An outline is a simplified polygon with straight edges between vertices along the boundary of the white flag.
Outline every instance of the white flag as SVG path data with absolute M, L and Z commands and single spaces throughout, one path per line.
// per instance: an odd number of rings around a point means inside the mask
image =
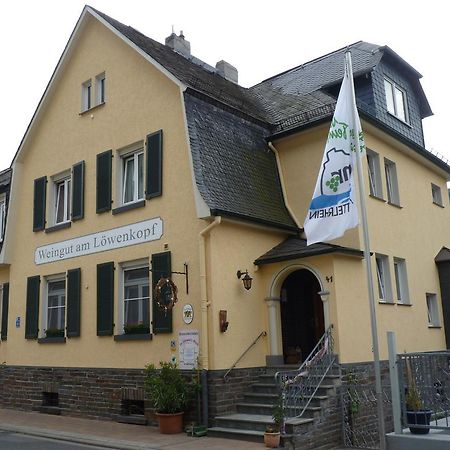
M 328 137 L 313 196 L 304 226 L 308 245 L 318 242 L 325 242 L 342 236 L 346 230 L 356 227 L 359 221 L 358 216 L 358 211 L 355 201 L 355 193 L 353 179 L 354 171 L 356 171 L 356 157 L 360 157 L 365 151 L 364 139 L 355 101 L 351 63 L 346 54 L 344 77 L 338 98 Z

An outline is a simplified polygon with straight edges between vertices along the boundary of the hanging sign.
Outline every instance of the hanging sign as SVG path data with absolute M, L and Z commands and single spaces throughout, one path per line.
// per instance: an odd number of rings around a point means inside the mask
M 43 246 L 36 248 L 35 255 L 35 263 L 38 265 L 87 255 L 91 254 L 125 247 L 153 241 L 160 239 L 163 233 L 163 223 L 162 218 L 158 217 L 152 219 L 112 229 L 91 234 L 80 237 Z

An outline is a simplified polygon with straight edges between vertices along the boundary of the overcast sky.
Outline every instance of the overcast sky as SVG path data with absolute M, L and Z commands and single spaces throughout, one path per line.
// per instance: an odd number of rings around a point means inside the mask
M 178 34 L 181 29 L 191 44 L 192 54 L 212 65 L 223 58 L 238 68 L 240 85 L 250 86 L 266 78 L 357 41 L 362 40 L 390 47 L 423 75 L 422 84 L 434 113 L 433 117 L 424 120 L 426 147 L 450 159 L 450 147 L 447 140 L 450 97 L 448 77 L 450 70 L 448 51 L 450 36 L 446 2 L 433 0 L 427 2 L 382 0 L 375 2 L 325 0 L 321 2 L 304 0 L 284 1 L 265 1 L 226 0 L 222 2 L 187 0 L 92 0 L 90 5 L 162 43 L 173 27 Z M 8 168 L 61 54 L 80 15 L 85 3 L 77 0 L 15 0 L 2 2 L 0 12 L 0 85 L 2 89 L 0 115 L 1 132 L 0 169 Z

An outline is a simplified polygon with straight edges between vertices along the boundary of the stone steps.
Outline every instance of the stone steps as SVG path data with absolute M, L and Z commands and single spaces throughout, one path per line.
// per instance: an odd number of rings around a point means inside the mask
M 218 416 L 214 417 L 214 426 L 208 429 L 209 435 L 261 442 L 267 426 L 273 423 L 272 414 L 274 405 L 278 398 L 279 392 L 274 376 L 277 371 L 288 370 L 296 370 L 298 366 L 267 367 L 267 373 L 260 375 L 257 381 L 249 386 L 249 392 L 245 393 L 242 400 L 236 404 L 236 413 Z M 336 393 L 336 389 L 340 382 L 339 366 L 324 377 L 321 384 L 301 418 L 288 418 L 285 423 L 285 433 L 282 439 L 287 440 L 298 432 L 304 433 L 308 431 L 316 419 L 320 417 L 325 402 Z M 317 377 L 319 382 L 321 377 Z

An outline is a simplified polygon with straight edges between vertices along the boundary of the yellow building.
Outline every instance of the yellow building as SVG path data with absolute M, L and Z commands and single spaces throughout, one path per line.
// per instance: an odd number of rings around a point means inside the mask
M 32 407 L 41 407 L 43 394 L 59 394 L 58 412 L 108 418 L 119 415 L 125 387 L 142 388 L 142 369 L 147 363 L 173 359 L 186 369 L 197 364 L 207 372 L 210 385 L 209 416 L 232 411 L 252 380 L 269 366 L 302 363 L 330 326 L 339 362 L 348 365 L 372 361 L 369 308 L 360 229 L 353 230 L 334 242 L 306 246 L 302 226 L 310 203 L 338 91 L 343 76 L 344 48 L 244 89 L 237 83 L 237 69 L 222 60 L 214 68 L 192 56 L 186 38 L 172 34 L 163 45 L 89 7 L 85 7 L 12 163 L 11 170 L 0 174 L 0 214 L 3 246 L 0 255 L 0 280 L 3 290 L 0 361 L 4 361 L 2 404 L 17 408 L 26 394 Z M 440 288 L 449 281 L 450 213 L 446 184 L 450 179 L 450 167 L 425 149 L 421 121 L 432 113 L 419 81 L 421 75 L 388 47 L 359 42 L 350 46 L 354 63 L 356 96 L 367 144 L 366 187 L 381 358 L 387 359 L 386 331 L 396 331 L 400 351 L 444 350 L 450 343 L 450 293 Z M 224 373 L 237 363 L 226 389 L 221 384 Z M 245 289 L 242 279 L 252 277 L 250 290 Z

